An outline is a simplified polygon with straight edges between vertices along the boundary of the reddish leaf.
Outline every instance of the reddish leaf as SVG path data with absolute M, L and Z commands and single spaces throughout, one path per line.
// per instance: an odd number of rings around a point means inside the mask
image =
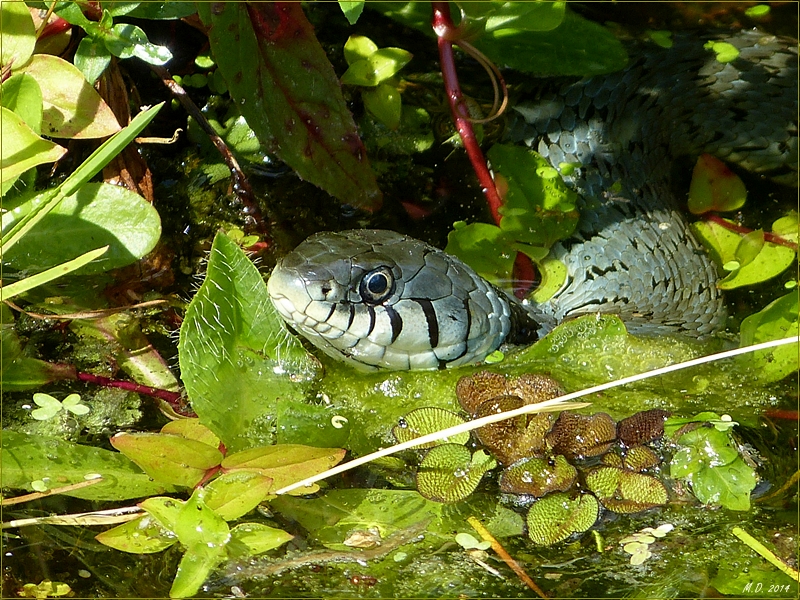
M 243 115 L 264 146 L 288 164 L 301 176 L 341 200 L 371 211 L 380 207 L 381 196 L 351 115 L 346 106 L 338 80 L 298 2 L 217 2 L 198 4 L 198 13 L 209 29 L 209 40 L 218 66 Z
M 745 186 L 739 177 L 734 173 L 720 160 L 708 154 L 703 154 L 698 159 L 693 171 L 692 180 L 690 186 L 688 206 L 690 211 L 694 214 L 702 214 L 709 211 L 727 211 L 738 210 L 744 204 L 747 194 Z

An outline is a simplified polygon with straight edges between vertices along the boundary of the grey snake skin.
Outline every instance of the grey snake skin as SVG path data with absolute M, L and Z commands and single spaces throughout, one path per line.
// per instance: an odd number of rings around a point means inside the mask
M 750 30 L 720 38 L 740 48 L 739 58 L 723 65 L 696 37 L 677 37 L 671 50 L 650 46 L 635 53 L 627 69 L 617 73 L 536 89 L 516 109 L 505 141 L 528 144 L 557 167 L 566 162 L 579 167 L 563 179 L 580 195 L 581 218 L 575 235 L 553 246 L 550 254 L 567 265 L 568 277 L 561 289 L 548 302 L 524 306 L 481 278 L 460 260 L 419 241 L 389 231 L 367 230 L 315 234 L 279 262 L 267 285 L 277 311 L 294 329 L 327 354 L 363 370 L 444 368 L 479 362 L 503 343 L 532 343 L 564 319 L 590 313 L 617 313 L 633 333 L 681 332 L 701 337 L 723 329 L 726 315 L 715 268 L 689 230 L 678 209 L 681 194 L 674 189 L 672 170 L 676 158 L 709 153 L 733 165 L 787 185 L 797 186 L 797 43 Z

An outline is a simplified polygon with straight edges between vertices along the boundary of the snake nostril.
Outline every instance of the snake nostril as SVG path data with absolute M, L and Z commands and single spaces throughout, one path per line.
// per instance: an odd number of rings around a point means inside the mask
M 323 284 L 321 288 L 321 292 L 326 298 L 331 291 L 332 291 L 332 287 L 331 286 L 327 284 Z

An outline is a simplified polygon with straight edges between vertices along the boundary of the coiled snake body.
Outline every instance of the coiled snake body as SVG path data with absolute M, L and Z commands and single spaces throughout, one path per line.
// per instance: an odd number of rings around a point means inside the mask
M 291 326 L 326 353 L 362 369 L 445 368 L 479 361 L 503 343 L 532 342 L 565 318 L 596 312 L 618 314 L 633 332 L 683 332 L 703 336 L 723 328 L 726 310 L 716 285 L 717 272 L 677 211 L 671 171 L 675 158 L 710 153 L 729 163 L 789 185 L 797 185 L 797 45 L 751 30 L 724 38 L 741 52 L 733 62 L 722 64 L 694 38 L 677 38 L 672 48 L 643 51 L 624 71 L 540 91 L 527 103 L 518 105 L 507 139 L 531 146 L 558 168 L 565 163 L 581 166 L 565 179 L 580 195 L 581 220 L 573 237 L 556 245 L 550 252 L 567 266 L 567 281 L 548 302 L 524 307 L 481 278 L 460 260 L 421 242 L 389 231 L 363 230 L 313 235 L 278 263 L 267 285 L 274 305 Z

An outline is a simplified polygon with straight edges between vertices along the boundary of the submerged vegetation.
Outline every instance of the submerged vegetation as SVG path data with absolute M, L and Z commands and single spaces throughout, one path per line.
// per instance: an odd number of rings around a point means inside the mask
M 781 346 L 591 394 L 585 401 L 524 415 L 374 460 L 359 469 L 284 493 L 286 488 L 350 459 L 467 422 L 703 355 L 798 335 L 797 213 L 778 201 L 756 211 L 752 197 L 780 195 L 779 187 L 737 175 L 713 157 L 701 156 L 686 178 L 690 212 L 705 216 L 692 226 L 717 263 L 736 305 L 729 333 L 710 340 L 631 336 L 617 317 L 588 315 L 565 323 L 532 347 L 497 352 L 486 364 L 449 371 L 360 374 L 313 353 L 287 331 L 271 305 L 263 278 L 276 257 L 315 229 L 375 226 L 397 228 L 444 245 L 489 279 L 503 286 L 519 274 L 520 255 L 540 273 L 532 298 L 543 302 L 559 288 L 566 268 L 548 255 L 551 246 L 572 234 L 577 222 L 576 197 L 561 179 L 574 165 L 552 166 L 529 149 L 503 144 L 501 119 L 502 85 L 486 90 L 479 82 L 502 67 L 514 95 L 515 72 L 577 77 L 619 71 L 627 52 L 612 32 L 562 3 L 462 2 L 459 28 L 431 28 L 430 3 L 369 2 L 332 3 L 2 2 L 0 76 L 2 235 L 1 342 L 4 595 L 26 597 L 207 595 L 514 596 L 543 593 L 553 597 L 723 595 L 797 596 L 794 429 L 782 423 L 797 396 L 798 345 Z M 449 34 L 481 65 L 457 61 L 474 141 L 455 135 L 432 49 Z M 462 154 L 479 146 L 486 148 L 501 206 L 487 209 Z M 732 18 L 769 25 L 770 11 L 754 6 Z M 736 60 L 728 47 L 710 45 L 719 61 Z M 668 30 L 641 34 L 668 47 Z M 176 144 L 173 129 L 187 130 Z

